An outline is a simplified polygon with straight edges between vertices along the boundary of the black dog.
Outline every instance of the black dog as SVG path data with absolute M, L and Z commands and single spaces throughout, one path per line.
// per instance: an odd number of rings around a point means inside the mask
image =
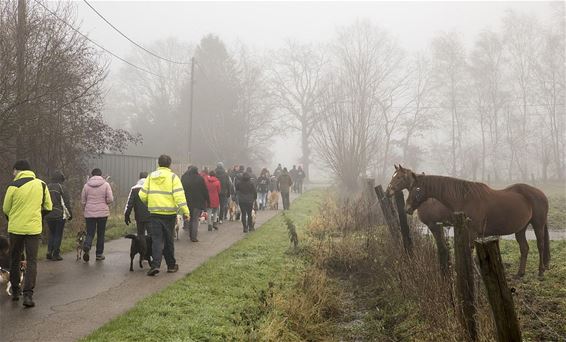
M 127 238 L 132 239 L 130 251 L 130 256 L 131 260 L 130 265 L 130 271 L 133 271 L 133 261 L 136 254 L 140 254 L 139 263 L 140 268 L 143 268 L 142 261 L 147 260 L 151 265 L 152 240 L 150 236 L 145 236 L 140 238 L 145 238 L 145 246 L 141 243 L 140 239 L 137 235 L 129 234 L 124 237 Z

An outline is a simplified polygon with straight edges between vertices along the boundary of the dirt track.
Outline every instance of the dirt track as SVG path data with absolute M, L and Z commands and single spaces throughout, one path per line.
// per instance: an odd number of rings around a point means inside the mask
M 146 263 L 142 271 L 134 262 L 134 272 L 129 272 L 129 249 L 131 240 L 124 238 L 105 243 L 105 261 L 75 262 L 76 257 L 74 253 L 65 254 L 62 262 L 44 261 L 38 262 L 38 277 L 34 297 L 37 307 L 30 309 L 23 309 L 22 300 L 15 302 L 4 292 L 0 293 L 0 341 L 74 341 L 86 335 L 115 317 L 125 312 L 146 296 L 162 289 L 171 283 L 191 272 L 211 257 L 230 247 L 235 242 L 245 237 L 240 221 L 221 224 L 219 231 L 208 232 L 206 225 L 200 225 L 198 237 L 201 242 L 193 243 L 188 241 L 188 234 L 180 233 L 180 240 L 176 241 L 175 253 L 180 269 L 178 273 L 166 274 L 164 261 L 159 275 L 152 278 L 145 275 L 148 268 Z M 259 226 L 277 213 L 276 211 L 263 211 L 258 213 L 257 222 Z

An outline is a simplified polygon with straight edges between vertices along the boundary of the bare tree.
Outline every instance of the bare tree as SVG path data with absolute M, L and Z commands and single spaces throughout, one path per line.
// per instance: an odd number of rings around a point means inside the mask
M 106 109 L 106 117 L 113 120 L 122 119 L 115 124 L 125 124 L 132 130 L 140 133 L 145 141 L 138 146 L 132 146 L 128 151 L 140 155 L 159 155 L 165 150 L 175 158 L 185 160 L 187 156 L 188 134 L 188 120 L 189 112 L 185 94 L 189 93 L 189 86 L 190 65 L 173 64 L 156 58 L 136 48 L 129 55 L 129 60 L 147 70 L 152 70 L 154 74 L 150 74 L 127 66 L 121 68 L 116 78 L 111 80 L 111 85 L 109 90 L 110 96 Z M 190 44 L 184 43 L 172 38 L 152 42 L 149 46 L 150 50 L 177 60 L 189 61 L 193 50 Z
M 338 174 L 342 183 L 351 188 L 357 188 L 359 177 L 366 175 L 370 166 L 376 165 L 377 160 L 382 160 L 382 174 L 386 164 L 382 159 L 388 156 L 393 133 L 399 125 L 399 118 L 404 110 L 403 106 L 398 109 L 398 99 L 404 95 L 406 75 L 399 72 L 402 64 L 403 53 L 388 33 L 366 21 L 359 21 L 354 24 L 338 31 L 337 37 L 331 45 L 332 69 L 332 85 L 322 98 L 319 111 L 323 114 L 314 140 L 317 151 L 328 166 Z
M 451 168 L 452 175 L 458 175 L 460 170 L 458 159 L 462 157 L 462 146 L 464 119 L 463 107 L 465 106 L 465 93 L 467 80 L 466 67 L 466 58 L 464 48 L 460 38 L 455 32 L 442 34 L 433 39 L 432 44 L 434 71 L 437 88 L 440 94 L 440 104 L 450 115 Z
M 404 135 L 401 142 L 403 165 L 408 165 L 415 169 L 418 167 L 419 157 L 424 152 L 422 148 L 418 146 L 412 145 L 412 140 L 424 134 L 431 129 L 433 124 L 430 115 L 431 111 L 431 107 L 434 103 L 434 87 L 432 75 L 432 66 L 429 58 L 423 53 L 418 53 L 413 59 L 408 67 L 410 77 L 409 81 L 411 102 L 407 109 L 407 115 L 403 118 L 402 127 Z
M 270 71 L 272 91 L 277 106 L 285 116 L 281 123 L 284 127 L 300 132 L 302 154 L 301 161 L 308 181 L 311 155 L 310 140 L 320 116 L 316 109 L 317 103 L 325 89 L 326 85 L 324 81 L 326 60 L 321 51 L 312 45 L 302 44 L 287 40 L 286 46 L 273 54 L 273 65 Z
M 257 57 L 252 55 L 245 46 L 241 46 L 237 55 L 237 68 L 238 72 L 237 76 L 240 86 L 240 91 L 238 99 L 238 104 L 235 113 L 241 126 L 240 127 L 242 142 L 240 146 L 240 150 L 237 155 L 239 161 L 258 166 L 260 161 L 267 162 L 267 147 L 275 132 L 275 127 L 273 123 L 274 105 L 273 95 L 269 90 L 268 82 L 265 69 L 261 60 Z
M 564 157 L 563 153 L 565 146 L 564 135 L 565 113 L 565 101 L 566 93 L 565 81 L 566 77 L 565 68 L 566 63 L 565 52 L 565 35 L 562 27 L 551 27 L 544 32 L 543 45 L 538 62 L 535 67 L 535 72 L 534 77 L 536 81 L 537 89 L 537 98 L 540 102 L 546 115 L 545 126 L 550 134 L 550 146 L 556 177 L 561 180 L 564 179 Z M 549 161 L 548 154 L 543 148 L 541 155 L 545 160 L 543 161 Z M 544 169 L 543 173 L 546 180 L 546 164 L 543 164 Z M 548 134 L 542 134 L 542 139 Z M 544 146 L 543 141 L 541 139 L 541 145 Z
M 507 125 L 518 125 L 517 133 L 522 137 L 514 140 L 515 145 L 510 146 L 513 159 L 522 179 L 528 179 L 529 172 L 528 165 L 528 158 L 522 158 L 516 155 L 520 150 L 523 156 L 525 152 L 536 153 L 531 149 L 533 137 L 529 128 L 530 118 L 534 112 L 533 107 L 536 102 L 534 79 L 537 54 L 540 50 L 541 44 L 539 32 L 540 26 L 534 17 L 509 11 L 503 19 L 504 29 L 503 35 L 510 68 L 509 77 L 512 87 L 512 95 L 515 100 L 511 108 L 512 112 L 509 117 L 512 121 Z
M 485 181 L 487 174 L 487 168 L 488 157 L 495 180 L 499 180 L 500 133 L 500 126 L 501 122 L 500 113 L 503 106 L 508 99 L 503 86 L 503 65 L 504 61 L 503 52 L 503 47 L 500 36 L 496 33 L 488 30 L 481 32 L 470 55 L 470 73 L 472 81 L 472 100 L 480 126 L 481 134 L 481 179 Z
M 16 2 L 0 2 L 0 48 L 2 61 L 0 65 L 0 160 L 10 164 L 16 156 L 29 159 L 39 176 L 44 177 L 56 169 L 64 169 L 71 181 L 79 179 L 84 171 L 85 160 L 88 156 L 110 150 L 124 150 L 129 143 L 138 140 L 123 129 L 112 129 L 103 119 L 101 112 L 103 101 L 103 81 L 106 75 L 106 60 L 90 44 L 87 39 L 68 26 L 65 22 L 77 27 L 73 4 L 59 3 L 57 8 L 49 10 L 39 3 L 29 3 L 25 21 L 26 44 L 24 54 L 25 78 L 16 79 L 15 46 Z M 14 93 L 17 82 L 22 82 L 26 92 L 19 96 Z M 7 181 L 3 177 L 0 182 Z

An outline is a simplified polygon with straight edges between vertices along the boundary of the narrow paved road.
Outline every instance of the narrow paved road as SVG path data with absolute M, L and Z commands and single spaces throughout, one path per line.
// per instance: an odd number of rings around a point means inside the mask
M 74 252 L 66 254 L 62 262 L 44 261 L 39 262 L 37 284 L 34 297 L 37 307 L 30 309 L 23 308 L 22 301 L 12 302 L 10 297 L 4 291 L 0 293 L 0 342 L 13 341 L 74 341 L 86 335 L 134 306 L 136 302 L 178 280 L 198 267 L 211 257 L 226 249 L 246 235 L 242 231 L 241 222 L 225 222 L 218 231 L 208 232 L 206 225 L 201 224 L 198 236 L 200 242 L 194 243 L 188 241 L 188 234 L 180 233 L 180 239 L 176 241 L 175 252 L 180 269 L 178 273 L 168 274 L 163 261 L 160 275 L 151 278 L 145 274 L 148 269 L 146 262 L 142 271 L 134 262 L 134 272 L 129 272 L 129 250 L 131 240 L 123 238 L 106 243 L 105 250 L 106 260 L 85 262 L 81 261 L 75 262 L 76 256 Z M 260 211 L 257 217 L 258 226 L 277 214 L 277 211 Z

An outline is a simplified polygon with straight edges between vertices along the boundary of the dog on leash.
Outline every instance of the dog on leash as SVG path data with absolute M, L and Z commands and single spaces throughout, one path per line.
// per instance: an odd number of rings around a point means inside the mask
M 184 226 L 184 220 L 182 215 L 177 215 L 176 217 L 175 230 L 176 236 L 176 240 L 179 240 L 179 230 L 183 228 Z
M 279 192 L 275 191 L 272 191 L 269 196 L 268 201 L 268 205 L 270 210 L 278 210 L 279 196 Z
M 252 209 L 251 221 L 252 221 L 251 225 L 251 229 L 254 230 L 255 230 L 256 218 L 256 210 L 254 209 Z
M 143 268 L 142 260 L 147 260 L 150 265 L 152 257 L 151 255 L 152 247 L 152 241 L 151 237 L 146 235 L 141 237 L 133 234 L 129 234 L 124 237 L 132 240 L 130 250 L 130 266 L 129 271 L 133 272 L 133 262 L 136 254 L 140 254 L 139 260 L 139 264 L 140 268 Z M 145 246 L 141 243 L 140 239 L 145 239 Z
M 86 237 L 86 231 L 79 231 L 76 236 L 76 261 L 78 261 L 81 259 L 83 252 L 83 247 Z
M 11 296 L 12 294 L 12 286 L 10 280 L 10 274 L 9 270 L 1 268 L 0 269 L 0 284 L 1 286 L 5 286 L 5 290 L 8 295 Z M 20 267 L 20 284 L 23 284 L 25 274 L 26 270 L 26 265 L 25 261 L 22 261 Z
M 9 240 L 7 238 L 0 236 L 0 286 L 4 286 L 7 294 L 11 296 L 12 294 L 12 287 L 10 281 L 10 273 L 9 268 L 10 260 L 10 256 L 9 252 L 10 248 Z M 21 261 L 20 266 L 20 284 L 23 284 L 23 281 L 27 265 L 26 261 Z
M 228 211 L 229 221 L 234 221 L 236 214 L 237 209 L 236 202 L 231 199 L 229 199 L 228 207 Z

